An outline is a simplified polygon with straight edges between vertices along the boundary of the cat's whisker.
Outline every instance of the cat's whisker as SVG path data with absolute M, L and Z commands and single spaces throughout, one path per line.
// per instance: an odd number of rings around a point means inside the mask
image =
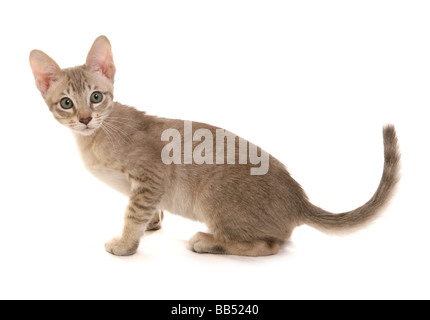
M 136 126 L 134 125 L 129 124 L 121 121 L 119 120 L 114 120 L 110 119 L 107 121 L 105 121 L 113 125 L 117 125 L 117 124 L 121 126 L 126 126 L 133 130 L 137 129 L 136 128 Z
M 111 123 L 105 121 L 104 123 L 110 130 L 111 131 L 115 132 L 118 137 L 122 139 L 125 143 L 131 143 L 132 141 L 131 137 L 130 136 L 126 131 L 115 125 Z
M 131 125 L 118 120 L 111 120 L 109 117 L 106 121 L 105 119 L 105 123 L 109 123 L 108 124 L 113 126 L 116 127 L 120 127 L 117 124 L 117 123 L 121 125 L 126 125 L 132 128 L 136 128 L 135 127 Z
M 110 128 L 110 129 L 114 131 L 120 135 L 129 137 L 128 133 L 126 131 L 115 125 L 106 121 L 103 123 Z
M 105 133 L 114 151 L 115 150 L 116 150 L 115 144 L 114 141 L 115 140 L 110 131 L 106 126 L 103 125 L 105 124 L 101 124 L 100 127 Z

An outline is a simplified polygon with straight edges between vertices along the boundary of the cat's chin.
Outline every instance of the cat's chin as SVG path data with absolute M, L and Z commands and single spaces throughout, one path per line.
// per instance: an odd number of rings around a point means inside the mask
M 75 130 L 73 131 L 81 135 L 86 136 L 90 136 L 94 134 L 96 132 L 98 128 L 87 128 L 89 127 L 79 130 Z

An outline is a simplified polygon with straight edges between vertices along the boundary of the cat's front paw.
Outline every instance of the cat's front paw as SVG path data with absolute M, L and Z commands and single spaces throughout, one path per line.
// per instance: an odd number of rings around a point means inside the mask
M 117 256 L 127 256 L 135 254 L 137 250 L 139 244 L 138 242 L 132 243 L 127 242 L 122 239 L 122 238 L 118 237 L 112 239 L 105 244 L 105 249 L 107 252 Z

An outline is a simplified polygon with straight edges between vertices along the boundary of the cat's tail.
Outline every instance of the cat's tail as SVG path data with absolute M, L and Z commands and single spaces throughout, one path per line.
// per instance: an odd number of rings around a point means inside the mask
M 331 233 L 341 233 L 354 231 L 364 226 L 375 219 L 383 208 L 389 201 L 399 180 L 400 155 L 396 133 L 395 129 L 393 125 L 386 125 L 383 129 L 384 151 L 384 165 L 382 177 L 379 186 L 371 199 L 364 205 L 352 211 L 339 214 L 333 214 L 311 204 L 308 211 L 305 214 L 305 223 L 321 231 Z

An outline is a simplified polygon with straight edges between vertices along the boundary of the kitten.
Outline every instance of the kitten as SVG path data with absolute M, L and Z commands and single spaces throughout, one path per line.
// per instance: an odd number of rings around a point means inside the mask
M 55 119 L 70 129 L 75 137 L 85 165 L 92 174 L 129 197 L 125 215 L 122 235 L 107 242 L 104 249 L 115 255 L 130 255 L 136 253 L 141 238 L 145 231 L 160 228 L 164 210 L 206 223 L 211 233 L 197 233 L 188 242 L 189 248 L 194 252 L 256 256 L 276 254 L 281 244 L 290 237 L 294 228 L 303 224 L 307 224 L 324 232 L 349 232 L 363 226 L 376 217 L 392 195 L 399 178 L 399 165 L 400 157 L 394 125 L 384 126 L 383 133 L 385 162 L 380 185 L 371 199 L 357 210 L 339 214 L 332 214 L 310 203 L 302 188 L 290 175 L 283 164 L 267 154 L 267 170 L 261 174 L 251 174 L 250 170 L 255 168 L 251 155 L 252 144 L 243 144 L 243 140 L 234 138 L 233 145 L 217 146 L 219 139 L 210 141 L 208 137 L 227 132 L 210 125 L 193 122 L 190 134 L 194 133 L 194 138 L 187 137 L 185 121 L 155 117 L 113 101 L 115 67 L 110 43 L 105 36 L 97 38 L 89 52 L 85 65 L 62 70 L 53 59 L 39 50 L 33 50 L 30 55 L 30 62 L 37 86 Z M 196 150 L 204 135 L 206 148 L 196 153 L 207 160 L 215 156 L 209 150 L 216 150 L 217 161 L 190 161 L 189 151 Z M 179 150 L 180 154 L 173 157 L 169 165 L 161 155 L 169 156 Z M 176 137 L 180 139 L 166 151 L 167 141 Z M 161 137 L 167 132 L 178 132 L 166 139 Z M 250 153 L 243 156 L 242 146 L 249 147 Z M 196 139 L 196 134 L 201 132 L 200 139 Z M 265 153 L 259 150 L 261 156 Z

